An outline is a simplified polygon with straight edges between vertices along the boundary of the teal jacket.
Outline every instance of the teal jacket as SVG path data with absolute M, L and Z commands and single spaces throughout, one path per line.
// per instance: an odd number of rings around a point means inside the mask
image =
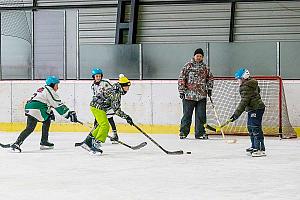
M 235 117 L 239 117 L 245 110 L 246 112 L 254 110 L 261 109 L 265 108 L 265 105 L 262 100 L 260 94 L 260 88 L 259 88 L 257 80 L 256 80 L 252 78 L 249 78 L 243 82 L 240 86 L 239 91 L 241 98 L 241 100 L 239 104 L 234 113 Z

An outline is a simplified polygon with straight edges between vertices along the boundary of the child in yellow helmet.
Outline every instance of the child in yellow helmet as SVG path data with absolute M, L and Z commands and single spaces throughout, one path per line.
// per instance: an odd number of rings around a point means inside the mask
M 93 99 L 90 104 L 90 108 L 98 124 L 98 126 L 94 128 L 91 132 L 92 134 L 88 135 L 84 142 L 84 144 L 80 146 L 90 151 L 94 154 L 100 154 L 103 152 L 100 148 L 100 143 L 104 143 L 107 137 L 109 130 L 109 124 L 106 112 L 111 109 L 115 112 L 115 114 L 124 119 L 131 125 L 134 124 L 131 117 L 125 113 L 121 109 L 121 95 L 125 95 L 129 89 L 131 82 L 122 74 L 119 75 L 119 80 L 117 83 L 113 84 L 112 88 L 107 89 L 107 90 L 93 97 Z

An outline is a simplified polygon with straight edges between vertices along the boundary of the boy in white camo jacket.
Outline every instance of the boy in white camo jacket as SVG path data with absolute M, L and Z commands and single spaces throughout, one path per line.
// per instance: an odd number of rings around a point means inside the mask
M 93 84 L 91 85 L 91 89 L 93 93 L 93 97 L 94 97 L 110 88 L 112 88 L 112 84 L 110 83 L 108 79 L 103 79 L 103 72 L 101 69 L 97 68 L 92 70 L 92 77 L 94 80 Z M 118 141 L 119 138 L 117 132 L 117 130 L 113 117 L 115 113 L 112 109 L 106 112 L 107 117 L 109 122 L 112 129 L 113 135 L 111 139 L 111 141 Z M 97 122 L 95 119 L 94 125 L 95 127 L 97 126 Z

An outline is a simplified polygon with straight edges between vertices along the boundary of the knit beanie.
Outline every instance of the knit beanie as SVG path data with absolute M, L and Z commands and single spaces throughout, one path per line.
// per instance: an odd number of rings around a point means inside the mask
M 195 56 L 197 54 L 202 54 L 200 55 L 204 56 L 204 53 L 202 49 L 200 48 L 199 48 L 195 50 L 194 55 Z

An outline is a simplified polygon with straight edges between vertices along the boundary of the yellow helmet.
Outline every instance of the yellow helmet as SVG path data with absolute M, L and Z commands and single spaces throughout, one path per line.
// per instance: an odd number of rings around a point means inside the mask
M 124 74 L 120 74 L 119 77 L 119 81 L 118 81 L 121 86 L 130 86 L 131 84 L 131 83 L 127 77 L 126 78 Z

